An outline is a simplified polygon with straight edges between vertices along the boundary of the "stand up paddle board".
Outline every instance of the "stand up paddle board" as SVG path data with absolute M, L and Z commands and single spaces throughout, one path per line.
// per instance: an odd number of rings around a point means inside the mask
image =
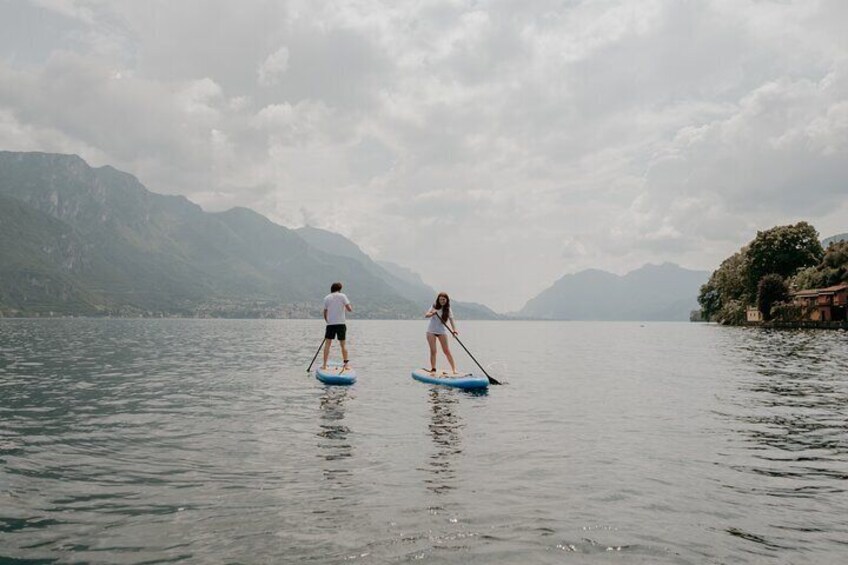
M 318 380 L 326 384 L 333 385 L 353 385 L 356 381 L 356 372 L 353 368 L 348 368 L 342 371 L 342 365 L 335 363 L 329 363 L 327 369 L 317 368 L 315 372 Z
M 418 381 L 426 383 L 453 387 L 463 389 L 479 389 L 488 387 L 489 383 L 485 376 L 477 376 L 472 374 L 454 375 L 439 372 L 431 373 L 424 369 L 417 369 L 412 372 L 412 378 Z

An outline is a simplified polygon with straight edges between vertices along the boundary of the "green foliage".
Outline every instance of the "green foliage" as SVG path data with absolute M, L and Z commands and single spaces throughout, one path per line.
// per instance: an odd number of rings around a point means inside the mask
M 848 281 L 848 241 L 840 241 L 829 245 L 820 264 L 814 267 L 810 267 L 799 272 L 793 279 L 793 285 L 800 290 L 833 286 Z
M 700 316 L 705 320 L 711 320 L 720 309 L 722 305 L 720 293 L 713 283 L 712 277 L 708 282 L 701 286 L 699 295 L 697 300 L 701 307 Z
M 817 231 L 808 222 L 800 222 L 794 225 L 778 226 L 765 231 L 759 232 L 748 248 L 747 282 L 749 296 L 756 296 L 758 284 L 765 275 L 776 274 L 784 278 L 794 276 L 799 270 L 816 265 L 821 261 L 824 254 Z
M 804 309 L 800 306 L 790 303 L 777 303 L 771 307 L 771 321 L 790 322 L 805 319 L 809 319 L 809 313 L 805 313 Z
M 721 294 L 724 300 L 735 300 L 747 302 L 750 301 L 751 296 L 747 291 L 745 281 L 749 268 L 748 247 L 743 247 L 740 251 L 723 261 L 716 275 L 716 287 Z
M 238 209 L 212 215 L 181 197 L 159 195 L 147 191 L 134 177 L 107 167 L 92 169 L 78 157 L 35 153 L 0 152 L 0 313 L 29 315 L 53 312 L 71 314 L 320 317 L 320 301 L 332 280 L 341 280 L 355 301 L 359 317 L 418 317 L 422 307 L 403 297 L 355 260 L 315 250 L 295 233 L 250 210 Z
M 777 303 L 787 301 L 789 297 L 789 290 L 787 285 L 782 276 L 773 273 L 763 276 L 758 285 L 757 298 L 757 307 L 761 313 L 764 321 L 770 321 L 772 317 L 771 312 L 772 306 Z
M 823 247 L 826 249 L 829 245 L 833 243 L 837 243 L 843 241 L 848 241 L 848 233 L 839 234 L 825 239 L 822 242 Z
M 715 321 L 725 325 L 741 325 L 745 323 L 746 319 L 746 310 L 747 306 L 745 302 L 738 300 L 731 300 L 723 304 L 721 308 L 715 316 Z
M 724 260 L 720 266 L 711 276 L 708 282 L 701 287 L 698 301 L 702 308 L 704 318 L 711 321 L 720 321 L 721 317 L 720 312 L 724 311 L 724 316 L 731 312 L 735 312 L 736 308 L 732 306 L 728 309 L 724 309 L 725 304 L 732 302 L 742 302 L 743 306 L 749 302 L 746 283 L 747 275 L 747 247 L 743 247 L 739 252 Z
M 744 324 L 746 307 L 755 303 L 767 321 L 774 315 L 775 305 L 789 298 L 787 281 L 791 281 L 793 288 L 804 289 L 830 286 L 848 281 L 848 242 L 831 243 L 826 252 L 819 243 L 817 231 L 808 223 L 800 222 L 793 225 L 777 226 L 768 230 L 758 232 L 753 241 L 722 262 L 701 290 L 698 300 L 707 319 L 727 324 Z M 783 318 L 790 319 L 798 314 L 782 304 L 778 309 Z

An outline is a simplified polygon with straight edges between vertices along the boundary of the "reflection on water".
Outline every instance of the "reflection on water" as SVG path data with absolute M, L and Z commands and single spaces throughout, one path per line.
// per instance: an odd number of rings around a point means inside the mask
M 426 469 L 429 476 L 424 480 L 428 490 L 437 494 L 443 494 L 456 488 L 457 472 L 456 463 L 463 451 L 462 429 L 466 428 L 459 413 L 462 402 L 477 397 L 482 397 L 488 394 L 487 389 L 468 391 L 432 386 L 429 392 L 429 409 L 430 417 L 428 428 L 434 449 L 428 458 Z
M 349 437 L 351 430 L 344 422 L 345 416 L 345 405 L 348 400 L 349 392 L 348 387 L 326 386 L 320 400 L 320 419 L 318 435 L 319 458 L 323 460 L 322 469 L 324 478 L 337 487 L 347 487 L 350 483 L 351 471 L 349 466 L 342 460 L 350 458 L 353 454 L 353 449 Z
M 768 528 L 780 533 L 780 540 L 772 533 L 756 532 L 742 526 L 726 527 L 727 534 L 752 542 L 751 554 L 776 558 L 786 549 L 804 547 L 812 549 L 819 543 L 834 542 L 834 534 L 843 536 L 842 542 L 848 546 L 848 523 L 843 522 L 836 532 L 821 522 L 832 512 L 844 512 L 848 474 L 848 391 L 844 361 L 844 338 L 838 334 L 812 331 L 766 331 L 749 332 L 734 347 L 743 360 L 749 374 L 739 382 L 739 391 L 731 400 L 733 411 L 722 413 L 741 440 L 740 452 L 750 454 L 742 458 L 736 450 L 725 453 L 723 464 L 733 471 L 723 486 L 736 496 L 743 495 L 749 505 L 752 497 L 763 499 L 762 507 L 770 509 Z
M 454 468 L 454 460 L 462 451 L 460 430 L 464 427 L 457 413 L 457 408 L 459 391 L 432 386 L 429 393 L 430 413 L 430 421 L 428 425 L 434 448 L 428 460 L 427 469 L 431 475 L 425 480 L 428 490 L 437 494 L 441 494 L 453 489 L 456 476 L 456 472 Z

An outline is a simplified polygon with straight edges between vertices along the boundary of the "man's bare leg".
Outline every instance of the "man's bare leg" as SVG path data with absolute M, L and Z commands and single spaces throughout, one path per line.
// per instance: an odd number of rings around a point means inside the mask
M 346 345 L 346 340 L 338 340 L 341 348 L 343 361 L 343 366 L 340 372 L 344 371 L 347 367 L 348 362 L 349 360 L 348 355 L 348 351 Z
M 326 338 L 323 353 L 323 361 L 322 370 L 326 370 L 327 368 L 329 356 L 332 340 Z

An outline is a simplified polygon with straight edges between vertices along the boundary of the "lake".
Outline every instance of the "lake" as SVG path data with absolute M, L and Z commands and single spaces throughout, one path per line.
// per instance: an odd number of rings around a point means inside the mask
M 459 322 L 462 340 L 495 378 L 509 383 L 477 394 L 414 382 L 409 372 L 428 363 L 423 321 L 349 321 L 348 341 L 359 381 L 349 388 L 324 386 L 304 371 L 322 338 L 322 322 L 290 320 L 210 320 L 6 319 L 0 327 L 0 562 L 154 563 L 159 562 L 396 563 L 843 563 L 848 555 L 848 334 L 834 331 L 774 331 L 689 323 Z M 454 343 L 460 368 L 475 369 L 469 357 Z

